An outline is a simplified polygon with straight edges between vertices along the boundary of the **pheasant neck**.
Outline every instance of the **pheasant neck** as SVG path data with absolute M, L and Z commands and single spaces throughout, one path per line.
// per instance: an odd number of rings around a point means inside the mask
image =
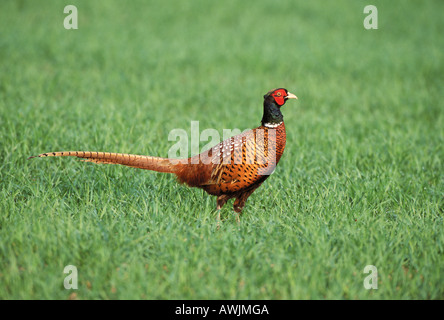
M 273 101 L 269 101 L 267 98 L 264 102 L 264 112 L 263 117 L 261 122 L 262 126 L 271 127 L 276 127 L 282 123 L 283 121 L 283 116 L 278 105 Z

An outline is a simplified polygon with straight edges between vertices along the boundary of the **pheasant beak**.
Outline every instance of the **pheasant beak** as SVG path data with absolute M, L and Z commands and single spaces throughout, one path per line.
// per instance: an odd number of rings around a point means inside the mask
M 297 96 L 289 92 L 288 91 L 286 98 L 287 99 L 298 99 Z

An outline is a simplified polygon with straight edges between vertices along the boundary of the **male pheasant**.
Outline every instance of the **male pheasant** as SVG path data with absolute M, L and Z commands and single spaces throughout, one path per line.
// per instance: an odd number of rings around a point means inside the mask
M 45 153 L 29 158 L 45 157 L 71 156 L 81 158 L 85 161 L 102 164 L 118 164 L 131 167 L 175 174 L 180 182 L 192 187 L 201 188 L 211 195 L 217 196 L 218 221 L 220 217 L 220 210 L 229 199 L 235 198 L 233 207 L 235 212 L 240 214 L 248 198 L 269 176 L 274 170 L 284 151 L 286 140 L 286 132 L 282 114 L 280 109 L 288 99 L 298 99 L 295 95 L 290 93 L 284 88 L 270 90 L 264 97 L 264 111 L 261 126 L 230 138 L 218 144 L 209 150 L 188 159 L 174 159 L 118 153 L 79 151 L 69 151 Z

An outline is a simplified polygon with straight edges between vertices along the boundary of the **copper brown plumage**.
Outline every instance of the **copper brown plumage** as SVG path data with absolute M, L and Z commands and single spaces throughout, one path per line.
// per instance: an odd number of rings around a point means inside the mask
M 175 174 L 180 182 L 192 187 L 201 188 L 211 195 L 217 196 L 217 206 L 218 212 L 227 201 L 233 198 L 235 199 L 233 206 L 236 213 L 240 213 L 249 197 L 269 176 L 274 170 L 284 151 L 286 140 L 286 133 L 282 114 L 280 109 L 288 99 L 297 99 L 297 97 L 282 88 L 269 91 L 264 97 L 264 111 L 261 126 L 225 140 L 207 151 L 187 159 L 174 159 L 118 153 L 79 151 L 70 151 L 43 153 L 35 157 L 50 157 L 69 156 L 81 158 L 85 161 L 101 164 L 118 164 L 131 167 Z

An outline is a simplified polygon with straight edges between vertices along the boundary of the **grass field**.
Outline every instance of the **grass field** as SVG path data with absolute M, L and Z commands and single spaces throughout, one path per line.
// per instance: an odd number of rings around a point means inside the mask
M 0 299 L 444 299 L 444 108 L 444 26 L 442 1 L 218 1 L 134 1 L 124 4 L 120 1 L 0 1 Z M 275 87 L 285 87 L 300 99 L 288 102 L 283 109 L 287 130 L 287 148 L 274 174 L 249 199 L 238 226 L 230 203 L 221 211 L 224 219 L 220 231 L 216 229 L 215 197 L 177 184 L 173 176 L 123 167 L 86 164 L 70 159 L 26 159 L 30 156 L 49 151 L 88 150 L 133 153 L 165 157 L 174 142 L 168 140 L 169 131 L 179 128 L 189 131 L 191 120 L 198 120 L 200 129 L 244 129 L 256 127 L 262 118 L 262 95 Z M 65 30 L 63 7 L 69 3 L 78 6 L 78 30 Z M 372 4 L 378 8 L 378 30 L 365 30 L 363 25 L 365 5 Z M 366 265 L 376 265 L 378 272 L 378 290 L 368 290 L 363 287 Z M 78 290 L 66 290 L 63 286 L 67 264 L 78 268 Z

